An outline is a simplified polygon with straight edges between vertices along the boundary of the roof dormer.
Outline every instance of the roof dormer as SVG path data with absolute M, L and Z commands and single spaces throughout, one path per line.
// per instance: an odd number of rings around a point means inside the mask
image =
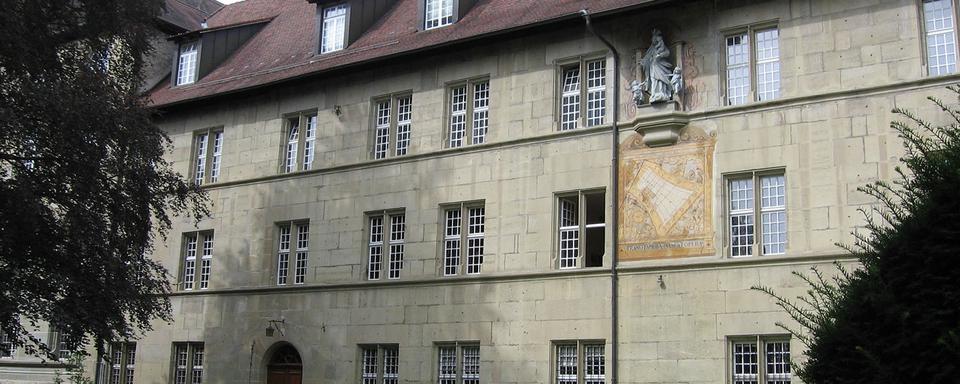
M 251 37 L 257 33 L 271 19 L 263 19 L 211 28 L 206 28 L 181 34 L 170 38 L 177 43 L 177 51 L 174 56 L 172 80 L 174 86 L 188 85 L 198 81 L 214 70 L 230 56 Z
M 421 22 L 419 27 L 423 30 L 430 30 L 453 24 L 462 18 L 476 2 L 478 0 L 418 0 L 418 12 Z
M 391 8 L 396 4 L 397 0 L 307 0 L 317 5 L 317 13 L 316 20 L 318 41 L 317 52 L 323 54 L 339 51 L 349 46 L 358 39 L 371 27 Z

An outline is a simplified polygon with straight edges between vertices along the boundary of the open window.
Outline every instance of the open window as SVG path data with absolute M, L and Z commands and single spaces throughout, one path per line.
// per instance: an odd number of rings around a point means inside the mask
M 558 232 L 559 268 L 564 269 L 583 267 L 602 267 L 605 250 L 605 191 L 601 190 L 593 191 L 582 191 L 558 196 Z

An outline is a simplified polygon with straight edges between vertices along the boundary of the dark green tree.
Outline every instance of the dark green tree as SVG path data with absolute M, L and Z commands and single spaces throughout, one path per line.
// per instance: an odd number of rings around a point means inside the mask
M 167 271 L 149 257 L 155 240 L 167 233 L 173 215 L 186 214 L 198 218 L 207 214 L 205 195 L 174 172 L 163 156 L 171 140 L 151 120 L 152 113 L 138 88 L 142 82 L 144 59 L 151 51 L 150 38 L 155 18 L 163 8 L 163 0 L 0 0 L 0 119 L 0 331 L 34 354 L 47 349 L 29 334 L 32 323 L 51 322 L 76 344 L 136 337 L 154 319 L 169 319 Z
M 956 383 L 960 378 L 960 110 L 955 103 L 946 103 L 936 98 L 929 98 L 942 112 L 949 124 L 934 124 L 906 110 L 893 109 L 902 120 L 890 124 L 903 140 L 905 151 L 894 182 L 877 182 L 860 189 L 878 200 L 877 208 L 863 211 L 867 219 L 865 231 L 855 233 L 855 243 L 847 249 L 855 255 L 861 264 L 855 269 L 840 268 L 840 273 L 831 279 L 815 269 L 812 275 L 798 274 L 811 286 L 807 293 L 793 301 L 777 295 L 768 287 L 755 288 L 770 293 L 800 326 L 796 329 L 784 327 L 808 347 L 805 363 L 795 365 L 797 375 L 809 384 L 847 383 Z M 948 87 L 960 100 L 960 86 Z

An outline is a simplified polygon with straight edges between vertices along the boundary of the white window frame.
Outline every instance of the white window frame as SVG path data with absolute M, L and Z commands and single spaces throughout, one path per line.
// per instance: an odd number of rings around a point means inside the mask
M 793 375 L 790 363 L 790 339 L 788 335 L 752 335 L 728 337 L 727 343 L 728 373 L 725 382 L 729 384 L 741 384 L 748 383 L 765 384 L 788 383 L 792 381 Z
M 606 346 L 604 340 L 564 340 L 552 342 L 551 355 L 551 383 L 558 384 L 602 384 L 606 382 Z M 572 368 L 573 373 L 570 373 L 571 369 L 564 370 L 563 368 Z M 573 357 L 568 353 L 573 350 Z
M 779 99 L 782 95 L 782 87 L 781 77 L 782 67 L 781 58 L 780 29 L 777 22 L 766 22 L 725 31 L 722 35 L 721 44 L 721 51 L 723 68 L 720 72 L 723 79 L 722 84 L 723 105 L 730 106 Z M 746 72 L 745 84 L 736 87 L 743 90 L 743 95 L 732 96 L 730 70 L 741 70 Z M 742 42 L 736 45 L 746 49 L 746 60 L 742 62 L 730 63 L 730 41 L 737 38 Z M 771 32 L 775 33 L 775 39 L 761 40 L 758 36 L 762 37 Z M 759 89 L 769 84 L 770 91 L 763 91 Z M 771 41 L 775 44 L 762 46 L 762 42 Z
M 423 0 L 423 10 L 424 30 L 429 30 L 438 28 L 453 24 L 455 20 L 455 5 L 456 0 Z
M 171 380 L 172 384 L 202 384 L 204 376 L 205 350 L 203 342 L 175 342 L 173 345 L 173 355 Z
M 923 58 L 928 76 L 939 76 L 952 74 L 957 72 L 957 5 L 954 0 L 920 0 L 919 5 L 919 11 L 924 53 Z M 933 29 L 929 28 L 931 23 L 936 24 L 934 20 L 927 20 L 928 12 L 932 10 L 927 7 L 931 3 L 945 3 L 949 8 L 944 15 L 951 19 L 946 23 L 944 18 L 938 19 L 942 25 Z M 946 62 L 935 64 L 931 52 L 932 48 L 936 49 L 942 48 L 944 52 L 938 52 L 937 58 L 943 57 Z M 948 61 L 951 55 L 954 61 Z
M 194 183 L 198 185 L 203 185 L 209 183 L 215 183 L 219 181 L 221 172 L 224 133 L 222 128 L 212 128 L 196 131 L 194 132 L 192 158 L 192 171 Z
M 301 285 L 305 283 L 309 257 L 309 249 L 310 225 L 308 220 L 291 221 L 276 223 L 277 233 L 277 259 L 275 280 L 276 286 Z
M 603 246 L 606 253 L 606 189 L 588 189 L 556 194 L 556 205 L 557 265 L 558 269 L 574 269 L 586 266 L 586 261 L 584 257 L 586 242 L 586 229 L 604 228 L 604 242 Z M 604 210 L 603 215 L 604 221 L 600 223 L 588 223 L 587 197 L 600 195 L 603 200 L 602 206 Z M 576 207 L 569 207 L 571 197 L 576 200 Z
M 343 50 L 347 44 L 347 33 L 348 20 L 350 9 L 349 4 L 345 3 L 329 6 L 322 9 L 321 17 L 320 54 L 324 54 Z
M 115 342 L 109 344 L 105 353 L 106 359 L 101 358 L 100 365 L 100 378 L 95 382 L 107 384 L 134 384 L 136 352 L 136 343 L 132 342 Z
M 177 86 L 188 85 L 196 82 L 198 74 L 200 47 L 199 39 L 179 44 L 177 55 L 177 69 L 175 78 Z
M 398 384 L 400 380 L 399 372 L 399 348 L 398 344 L 359 344 L 358 367 L 358 382 L 362 384 Z
M 481 274 L 484 259 L 485 245 L 486 214 L 484 201 L 477 201 L 443 205 L 440 210 L 441 214 L 441 237 L 440 272 L 442 276 L 472 275 Z
M 476 341 L 455 341 L 457 342 L 439 343 L 436 344 L 436 363 L 435 376 L 437 384 L 480 384 L 480 370 L 481 361 L 480 354 L 480 344 Z
M 215 239 L 213 230 L 202 230 L 204 231 L 185 232 L 182 237 L 182 244 L 180 252 L 180 258 L 181 264 L 179 276 L 179 289 L 183 291 L 191 291 L 195 289 L 206 290 L 209 286 L 212 268 L 212 260 L 214 253 L 214 241 Z
M 447 126 L 445 142 L 448 148 L 454 148 L 485 143 L 490 129 L 490 108 L 491 90 L 489 77 L 485 76 L 472 79 L 455 82 L 447 85 L 447 101 L 446 105 L 447 111 Z
M 399 279 L 403 268 L 405 248 L 406 228 L 406 219 L 404 210 L 399 209 L 366 213 L 367 221 L 367 280 L 380 280 L 384 274 L 388 280 Z
M 413 110 L 412 93 L 407 92 L 375 97 L 372 102 L 372 142 L 370 158 L 376 160 L 407 155 L 410 150 L 412 127 L 412 116 Z
M 12 359 L 16 354 L 17 346 L 14 340 L 11 340 L 5 333 L 0 333 L 0 359 Z
M 310 170 L 314 168 L 317 152 L 318 118 L 316 111 L 309 111 L 286 115 L 283 119 L 283 137 L 281 149 L 279 172 L 284 174 Z
M 782 255 L 787 253 L 788 247 L 787 182 L 786 173 L 782 168 L 730 174 L 724 176 L 725 232 L 726 254 L 732 258 L 749 257 L 757 255 L 765 256 Z M 782 184 L 772 185 L 763 183 L 782 180 Z M 777 225 L 777 230 L 773 231 L 773 225 Z M 772 190 L 776 195 L 768 195 Z M 748 185 L 750 190 L 744 190 Z M 734 225 L 734 218 L 738 219 Z M 743 230 L 748 230 L 744 235 Z M 778 227 L 782 225 L 782 231 Z
M 606 56 L 590 56 L 562 62 L 558 65 L 557 92 L 558 96 L 557 101 L 556 118 L 559 132 L 578 129 L 582 127 L 590 127 L 601 126 L 607 122 L 606 117 L 608 113 L 607 100 L 608 69 Z

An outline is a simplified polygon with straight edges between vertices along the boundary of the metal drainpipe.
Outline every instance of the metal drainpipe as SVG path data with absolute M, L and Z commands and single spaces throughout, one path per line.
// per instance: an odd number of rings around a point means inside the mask
M 618 191 L 619 157 L 618 153 L 619 143 L 619 130 L 617 121 L 619 117 L 619 102 L 620 56 L 615 47 L 607 40 L 593 29 L 589 12 L 585 8 L 579 12 L 584 19 L 589 32 L 595 36 L 610 49 L 613 55 L 614 63 L 614 77 L 613 108 L 611 170 L 611 192 L 613 204 L 612 215 L 612 242 L 610 276 L 611 280 L 611 322 L 610 383 L 616 384 L 618 380 L 618 274 L 617 270 L 618 256 Z

